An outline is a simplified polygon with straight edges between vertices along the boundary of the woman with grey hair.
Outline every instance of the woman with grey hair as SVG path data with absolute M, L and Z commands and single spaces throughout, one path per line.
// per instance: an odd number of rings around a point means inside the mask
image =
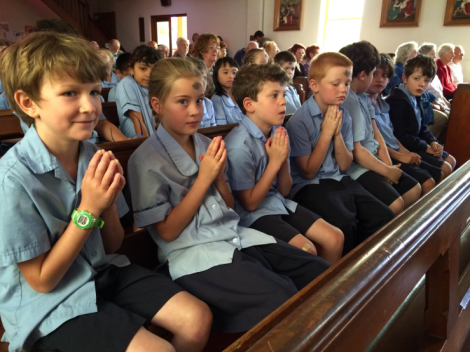
M 394 75 L 387 86 L 383 92 L 384 95 L 388 95 L 393 87 L 399 86 L 402 82 L 402 77 L 404 68 L 404 64 L 410 59 L 418 55 L 418 44 L 415 42 L 408 42 L 400 45 L 397 49 L 395 55 L 395 71 Z
M 443 91 L 444 95 L 447 99 L 452 98 L 455 91 L 457 87 L 453 84 L 452 79 L 451 69 L 449 64 L 452 60 L 454 56 L 454 45 L 446 43 L 441 45 L 438 49 L 438 55 L 439 59 L 436 61 L 437 69 L 437 75 L 443 87 Z

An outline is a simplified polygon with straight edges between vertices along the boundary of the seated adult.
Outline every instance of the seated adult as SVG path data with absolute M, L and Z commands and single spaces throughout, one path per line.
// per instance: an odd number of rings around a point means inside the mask
M 177 50 L 174 55 L 174 57 L 176 57 L 185 58 L 187 55 L 188 57 L 189 44 L 189 40 L 183 37 L 181 37 L 177 39 Z
M 113 39 L 109 41 L 108 45 L 109 51 L 113 54 L 114 60 L 115 63 L 117 59 L 117 58 L 121 52 L 120 51 L 120 43 L 117 39 Z
M 115 64 L 112 53 L 108 50 L 104 49 L 99 49 L 98 53 L 107 67 L 107 76 L 106 80 L 101 82 L 101 86 L 104 88 L 112 88 L 117 86 L 121 79 L 120 78 L 117 74 L 113 72 L 113 66 L 115 66 Z
M 303 66 L 301 63 L 306 51 L 304 50 L 306 49 L 304 45 L 296 43 L 292 47 L 290 51 L 294 55 L 296 59 L 296 63 L 294 75 L 294 78 L 299 77 L 306 77 L 307 75 Z
M 194 51 L 195 57 L 199 58 L 203 60 L 212 78 L 212 73 L 213 67 L 218 57 L 218 51 L 220 48 L 220 43 L 218 38 L 215 34 L 209 33 L 202 33 L 198 38 L 196 42 L 194 47 Z
M 436 61 L 437 69 L 437 75 L 440 80 L 443 87 L 444 96 L 448 99 L 452 98 L 455 91 L 457 87 L 453 84 L 452 79 L 451 69 L 449 64 L 452 60 L 454 56 L 454 48 L 455 48 L 453 44 L 446 43 L 441 45 L 438 49 L 438 55 L 439 59 Z
M 193 44 L 195 44 L 200 35 L 197 33 L 193 33 L 192 38 Z
M 242 66 L 244 57 L 245 57 L 246 53 L 253 49 L 257 49 L 258 47 L 258 43 L 255 41 L 251 41 L 247 43 L 246 47 L 243 48 L 238 51 L 237 52 L 234 57 L 235 61 L 241 66 Z
M 395 71 L 394 75 L 387 86 L 383 91 L 383 95 L 389 95 L 391 89 L 403 83 L 402 78 L 403 73 L 404 69 L 404 64 L 411 58 L 417 56 L 418 52 L 418 44 L 415 42 L 409 42 L 401 44 L 397 49 L 395 60 Z
M 444 105 L 438 110 L 443 110 L 445 107 L 450 108 L 450 104 L 448 100 L 444 96 L 443 91 L 443 87 L 437 75 L 436 75 L 428 86 L 428 91 L 435 95 L 439 104 Z M 436 61 L 436 56 L 437 48 L 435 44 L 431 43 L 423 43 L 418 50 L 419 54 L 429 57 Z
M 263 47 L 266 42 L 273 41 L 269 38 L 265 37 L 264 33 L 261 31 L 259 30 L 255 32 L 254 35 L 255 40 L 258 42 L 260 48 Z
M 319 54 L 320 48 L 319 46 L 315 45 L 311 45 L 306 48 L 305 53 L 304 61 L 305 61 L 303 64 L 305 73 L 306 73 L 308 77 L 308 74 L 310 66 L 310 63 L 314 57 L 315 57 Z
M 157 50 L 159 49 L 158 44 L 156 41 L 149 41 L 147 44 L 147 46 L 151 47 Z
M 159 44 L 158 47 L 158 49 L 162 51 L 164 55 L 165 58 L 168 58 L 169 56 L 169 49 L 167 45 L 163 44 Z
M 274 41 L 267 41 L 263 46 L 264 49 L 268 55 L 269 61 L 269 63 L 273 63 L 275 55 L 280 52 L 280 51 L 277 45 Z
M 218 51 L 218 59 L 223 58 L 227 56 L 227 45 L 224 41 L 220 41 L 220 49 Z
M 93 48 L 97 51 L 100 49 L 99 44 L 95 41 L 91 41 L 90 44 Z
M 460 45 L 456 45 L 454 49 L 454 56 L 451 62 L 448 64 L 451 69 L 452 81 L 452 83 L 456 86 L 461 83 L 464 83 L 463 73 L 462 71 L 462 67 L 460 63 L 463 59 L 463 57 L 465 53 L 463 47 Z

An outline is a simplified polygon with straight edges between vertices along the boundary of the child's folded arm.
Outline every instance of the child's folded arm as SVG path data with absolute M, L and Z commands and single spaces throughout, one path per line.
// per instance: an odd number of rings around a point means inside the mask
M 116 252 L 121 246 L 124 236 L 124 231 L 120 222 L 117 210 L 116 204 L 114 204 L 101 213 L 101 218 L 105 223 L 101 231 L 101 235 L 104 247 L 106 254 L 111 254 Z
M 354 148 L 353 153 L 354 159 L 358 164 L 367 169 L 375 172 L 383 176 L 386 176 L 388 172 L 388 166 L 375 157 L 370 151 L 363 147 L 359 141 L 354 143 Z
M 278 190 L 280 194 L 284 197 L 286 197 L 290 192 L 292 185 L 293 181 L 290 172 L 289 164 L 289 160 L 286 160 L 281 167 L 278 173 L 277 182 Z
M 378 143 L 379 144 L 377 154 L 378 152 L 378 156 L 386 165 L 391 166 L 392 164 L 389 153 L 388 154 L 388 149 L 382 135 L 379 130 L 376 123 L 375 119 L 372 119 L 372 123 L 374 134 L 374 138 Z
M 298 156 L 294 158 L 303 176 L 307 179 L 311 179 L 315 177 L 322 165 L 324 161 L 331 141 L 331 137 L 321 133 L 321 134 L 311 154 L 304 156 Z M 291 154 L 295 154 L 292 151 Z

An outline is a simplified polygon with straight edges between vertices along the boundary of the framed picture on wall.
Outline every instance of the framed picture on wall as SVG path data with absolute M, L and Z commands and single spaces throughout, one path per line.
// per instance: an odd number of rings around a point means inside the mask
M 445 15 L 444 24 L 445 26 L 462 25 L 470 25 L 470 0 L 447 0 L 446 12 Z
M 300 30 L 300 25 L 302 6 L 302 0 L 275 0 L 274 27 L 274 31 Z
M 382 10 L 380 23 L 380 27 L 417 27 L 419 22 L 419 17 L 421 6 L 422 0 L 382 0 Z

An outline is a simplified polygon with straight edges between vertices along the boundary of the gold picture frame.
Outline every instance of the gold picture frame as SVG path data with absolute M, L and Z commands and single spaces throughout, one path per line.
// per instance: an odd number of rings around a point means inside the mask
M 380 28 L 389 27 L 417 27 L 419 24 L 419 17 L 421 8 L 421 4 L 422 0 L 383 0 L 382 5 L 382 10 L 380 24 Z
M 274 22 L 273 31 L 281 31 L 300 30 L 300 26 L 302 10 L 302 0 L 275 0 Z
M 444 20 L 444 26 L 470 25 L 470 1 L 468 0 L 461 1 L 455 0 L 447 0 L 446 10 Z

